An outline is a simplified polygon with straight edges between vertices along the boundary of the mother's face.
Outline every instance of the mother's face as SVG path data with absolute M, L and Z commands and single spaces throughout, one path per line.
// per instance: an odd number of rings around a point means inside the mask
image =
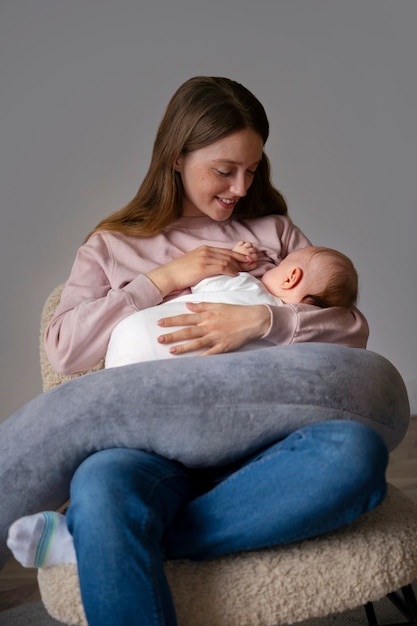
M 251 184 L 257 167 L 262 157 L 263 149 L 263 141 L 259 134 L 251 129 L 244 129 L 231 134 L 205 147 L 180 156 L 174 165 L 175 170 L 181 174 L 184 191 L 182 211 L 182 216 L 193 217 L 205 215 L 216 221 L 224 221 L 231 216 L 238 200 L 246 195 L 247 191 Z

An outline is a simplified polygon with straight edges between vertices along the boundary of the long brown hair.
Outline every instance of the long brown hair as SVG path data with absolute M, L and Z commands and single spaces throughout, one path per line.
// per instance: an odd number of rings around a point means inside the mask
M 98 230 L 112 230 L 138 236 L 151 236 L 157 234 L 182 215 L 183 188 L 180 174 L 174 170 L 174 162 L 182 154 L 202 148 L 240 130 L 251 129 L 260 134 L 265 145 L 269 132 L 269 123 L 263 106 L 249 90 L 237 82 L 226 78 L 197 76 L 183 83 L 171 98 L 156 135 L 149 169 L 134 198 L 124 207 L 102 220 L 89 235 Z M 284 197 L 271 183 L 269 160 L 264 152 L 246 196 L 240 199 L 232 215 L 236 218 L 245 218 L 273 214 L 287 215 L 287 207 Z

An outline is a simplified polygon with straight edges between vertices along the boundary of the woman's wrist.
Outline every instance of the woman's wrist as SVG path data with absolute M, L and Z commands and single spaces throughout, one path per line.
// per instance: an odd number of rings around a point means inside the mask
M 169 275 L 166 271 L 161 271 L 161 268 L 156 268 L 150 271 L 146 275 L 160 291 L 163 298 L 174 291 L 175 291 L 176 287 Z
M 261 339 L 265 338 L 268 335 L 272 325 L 272 311 L 268 305 L 256 305 L 261 309 L 260 314 L 261 321 L 259 328 L 260 332 L 259 337 Z
M 246 333 L 247 337 L 247 341 L 262 339 L 269 333 L 272 323 L 272 313 L 268 305 L 262 304 L 257 305 L 253 305 L 241 307 L 243 309 L 245 309 L 243 329 Z

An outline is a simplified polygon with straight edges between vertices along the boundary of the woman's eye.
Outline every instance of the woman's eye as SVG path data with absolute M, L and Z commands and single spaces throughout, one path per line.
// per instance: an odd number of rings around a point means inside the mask
M 231 175 L 231 172 L 227 172 L 216 169 L 216 172 L 219 176 L 223 177 L 227 177 Z

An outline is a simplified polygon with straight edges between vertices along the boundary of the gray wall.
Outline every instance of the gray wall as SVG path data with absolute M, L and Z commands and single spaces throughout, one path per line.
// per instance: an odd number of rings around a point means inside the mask
M 175 0 L 70 0 L 2 0 L 0 6 L 0 103 L 1 259 L 1 420 L 41 390 L 38 357 L 39 318 L 43 302 L 54 286 L 66 279 L 77 247 L 101 217 L 126 203 L 133 196 L 148 165 L 154 134 L 169 97 L 181 82 L 195 74 L 226 75 L 246 84 L 263 102 L 271 120 L 271 135 L 267 148 L 272 161 L 274 180 L 287 197 L 293 219 L 315 243 L 337 247 L 353 257 L 361 277 L 360 305 L 372 326 L 369 347 L 390 359 L 405 378 L 415 413 L 417 407 L 416 260 L 417 41 L 415 35 L 417 8 L 416 0 L 249 0 Z

